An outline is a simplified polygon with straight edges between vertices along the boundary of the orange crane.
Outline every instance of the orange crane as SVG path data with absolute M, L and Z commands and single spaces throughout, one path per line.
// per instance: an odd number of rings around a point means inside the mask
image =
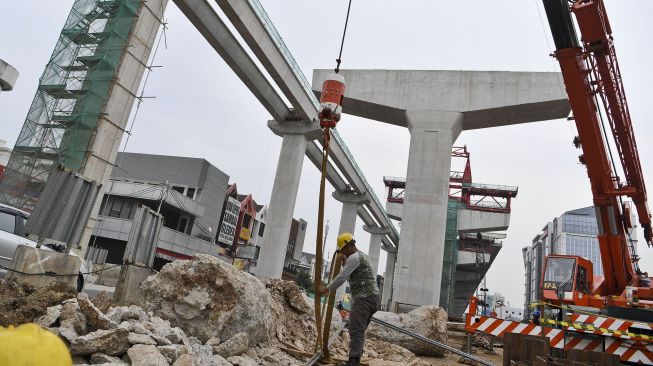
M 554 56 L 559 62 L 578 133 L 573 143 L 583 151 L 578 160 L 586 166 L 592 190 L 599 230 L 598 238 L 604 277 L 593 278 L 592 262 L 578 256 L 552 255 L 547 257 L 542 282 L 543 298 L 551 303 L 584 306 L 601 309 L 604 314 L 626 317 L 633 315 L 637 318 L 653 318 L 653 311 L 637 314 L 636 310 L 653 307 L 653 290 L 649 276 L 639 269 L 636 249 L 630 239 L 629 233 L 632 228 L 630 206 L 623 203 L 622 197 L 629 197 L 634 204 L 647 244 L 651 247 L 651 215 L 647 203 L 647 195 L 637 147 L 613 41 L 612 32 L 603 0 L 542 0 L 556 47 Z M 613 138 L 625 180 L 619 178 L 608 140 L 610 134 Z M 578 40 L 575 23 L 580 31 L 581 41 Z

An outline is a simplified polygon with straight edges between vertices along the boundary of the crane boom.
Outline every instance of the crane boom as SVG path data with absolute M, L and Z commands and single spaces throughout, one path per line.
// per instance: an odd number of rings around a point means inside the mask
M 637 258 L 633 249 L 629 249 L 627 231 L 630 227 L 630 213 L 621 202 L 621 196 L 629 196 L 635 205 L 646 242 L 651 245 L 651 215 L 647 203 L 647 197 L 642 170 L 613 41 L 612 32 L 602 0 L 543 0 L 545 9 L 556 47 L 554 55 L 559 62 L 578 132 L 577 145 L 581 146 L 583 154 L 578 158 L 586 167 L 592 190 L 599 229 L 598 238 L 605 280 L 591 292 L 602 295 L 621 295 L 627 286 L 638 286 L 640 273 L 636 270 Z M 598 99 L 602 103 L 625 176 L 625 183 L 617 176 L 608 143 L 607 136 L 600 112 Z M 574 13 L 581 35 L 582 45 L 578 40 L 572 16 Z

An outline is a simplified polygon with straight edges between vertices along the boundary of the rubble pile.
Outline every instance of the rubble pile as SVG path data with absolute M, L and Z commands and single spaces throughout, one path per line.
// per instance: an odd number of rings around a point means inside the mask
M 58 304 L 67 299 L 75 297 L 77 293 L 75 289 L 62 282 L 54 282 L 45 288 L 38 290 L 31 286 L 13 281 L 0 280 L 0 326 L 6 327 L 11 324 L 20 324 L 28 322 L 46 313 L 46 309 L 50 306 Z
M 42 310 L 35 322 L 60 336 L 69 347 L 76 365 L 86 365 L 197 366 L 303 365 L 307 358 L 301 354 L 313 353 L 316 333 L 311 300 L 304 295 L 294 282 L 273 279 L 263 282 L 211 256 L 199 255 L 188 261 L 178 261 L 165 265 L 161 272 L 149 278 L 141 285 L 144 295 L 142 306 L 115 306 L 106 295 L 90 300 L 84 292 L 72 298 L 62 295 L 57 303 Z M 424 365 L 413 353 L 402 346 L 386 342 L 378 331 L 366 342 L 364 358 L 382 359 L 415 366 Z M 330 348 L 332 357 L 343 359 L 347 357 L 349 335 L 344 331 Z M 334 332 L 338 325 L 339 318 L 336 314 L 330 328 Z M 416 321 L 414 313 L 409 321 L 402 321 L 403 327 Z M 425 316 L 438 318 L 440 313 L 427 312 Z M 413 324 L 411 330 L 424 331 Z

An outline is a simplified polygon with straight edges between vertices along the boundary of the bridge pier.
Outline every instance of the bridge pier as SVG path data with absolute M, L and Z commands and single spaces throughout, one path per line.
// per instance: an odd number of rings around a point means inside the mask
M 363 228 L 366 232 L 370 233 L 370 241 L 368 253 L 371 263 L 373 271 L 376 275 L 378 272 L 378 267 L 380 255 L 380 252 L 382 244 L 382 239 L 391 231 L 387 228 L 374 226 L 365 225 Z
M 269 121 L 268 126 L 273 132 L 283 138 L 269 205 L 265 234 L 265 245 L 261 246 L 257 268 L 257 277 L 264 278 L 281 278 L 292 220 L 293 216 L 306 148 L 309 139 L 313 139 L 319 136 L 319 130 L 312 124 L 299 121 L 287 121 L 281 122 Z

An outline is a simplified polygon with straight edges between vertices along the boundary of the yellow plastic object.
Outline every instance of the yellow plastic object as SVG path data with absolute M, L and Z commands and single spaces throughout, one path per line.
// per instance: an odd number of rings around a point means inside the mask
M 351 242 L 354 238 L 352 234 L 350 233 L 341 233 L 337 238 L 337 250 L 340 251 L 343 247 Z
M 7 328 L 0 327 L 0 366 L 72 366 L 72 359 L 67 347 L 61 339 L 56 335 L 48 331 L 33 323 L 28 323 L 16 327 L 10 326 Z

